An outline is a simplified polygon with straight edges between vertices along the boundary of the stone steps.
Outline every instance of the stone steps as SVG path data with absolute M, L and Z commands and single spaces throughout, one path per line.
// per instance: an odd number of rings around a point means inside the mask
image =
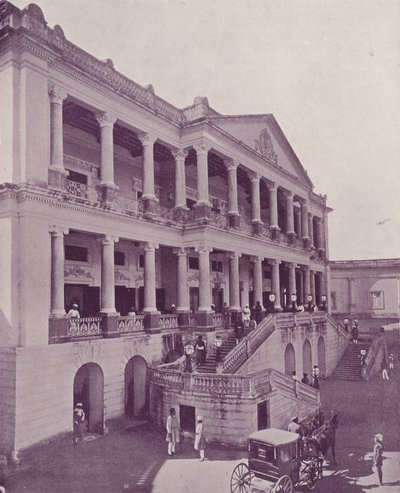
M 333 373 L 330 379 L 347 380 L 356 381 L 361 379 L 360 350 L 366 350 L 370 347 L 371 343 L 370 341 L 361 341 L 357 343 L 350 343 Z
M 207 359 L 205 364 L 197 367 L 196 371 L 200 373 L 216 373 L 216 369 L 217 365 L 216 360 L 216 350 L 214 350 L 211 356 Z M 236 345 L 236 340 L 234 336 L 230 336 L 226 341 L 224 341 L 221 347 L 221 360 L 222 362 L 227 355 Z

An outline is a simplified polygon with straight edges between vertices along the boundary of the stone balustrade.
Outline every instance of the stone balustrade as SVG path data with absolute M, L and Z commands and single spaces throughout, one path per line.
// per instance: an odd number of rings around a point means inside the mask
M 159 316 L 159 326 L 161 330 L 172 329 L 178 328 L 178 315 L 174 314 L 164 314 Z
M 132 333 L 139 332 L 144 332 L 144 315 L 137 315 L 135 316 L 118 316 L 118 330 L 120 334 Z
M 83 317 L 81 318 L 69 318 L 67 322 L 67 333 L 70 338 L 87 338 L 102 335 L 101 328 L 101 317 Z
M 219 328 L 224 327 L 224 318 L 222 314 L 220 313 L 214 313 L 213 315 L 213 319 L 215 328 Z

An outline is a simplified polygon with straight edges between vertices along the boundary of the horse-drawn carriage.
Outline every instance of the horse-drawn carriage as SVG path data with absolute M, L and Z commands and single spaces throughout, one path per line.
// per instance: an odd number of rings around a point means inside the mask
M 317 456 L 309 455 L 299 434 L 273 428 L 253 432 L 248 438 L 248 465 L 244 463 L 238 464 L 233 471 L 230 483 L 231 493 L 294 493 L 294 485 L 305 485 L 310 490 L 314 489 L 320 474 L 319 460 Z

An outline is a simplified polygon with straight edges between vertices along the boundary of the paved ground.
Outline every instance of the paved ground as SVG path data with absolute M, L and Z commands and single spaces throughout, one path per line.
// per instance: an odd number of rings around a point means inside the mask
M 208 461 L 200 463 L 191 442 L 183 442 L 181 452 L 170 459 L 166 453 L 165 434 L 149 429 L 145 425 L 111 432 L 109 436 L 85 441 L 73 447 L 69 438 L 59 439 L 27 451 L 20 464 L 9 476 L 7 482 L 7 493 L 103 493 L 135 492 L 160 493 L 228 493 L 230 475 L 236 464 L 242 460 L 246 461 L 246 452 L 211 448 L 207 451 Z M 322 382 L 322 399 L 324 410 L 339 412 L 336 453 L 338 465 L 334 468 L 328 464 L 324 470 L 325 477 L 318 482 L 315 492 L 334 493 L 359 493 L 363 492 L 390 493 L 400 492 L 400 370 L 396 369 L 389 382 L 383 382 L 378 376 L 370 383 L 330 381 Z M 384 474 L 385 486 L 378 486 L 376 477 L 371 468 L 371 454 L 374 433 L 383 433 L 385 449 Z

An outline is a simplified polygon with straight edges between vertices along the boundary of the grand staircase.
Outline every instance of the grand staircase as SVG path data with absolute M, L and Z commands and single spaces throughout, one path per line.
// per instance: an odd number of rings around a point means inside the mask
M 356 344 L 350 342 L 337 366 L 334 371 L 330 378 L 334 379 L 345 380 L 361 380 L 361 367 L 360 350 L 366 350 L 367 352 L 371 345 L 371 341 L 360 341 Z
M 202 373 L 216 373 L 217 362 L 216 361 L 216 350 L 214 350 L 210 357 L 208 357 L 205 364 L 197 367 L 196 371 Z M 226 356 L 236 345 L 236 338 L 233 336 L 229 336 L 227 340 L 224 341 L 221 347 L 221 360 L 223 361 Z

